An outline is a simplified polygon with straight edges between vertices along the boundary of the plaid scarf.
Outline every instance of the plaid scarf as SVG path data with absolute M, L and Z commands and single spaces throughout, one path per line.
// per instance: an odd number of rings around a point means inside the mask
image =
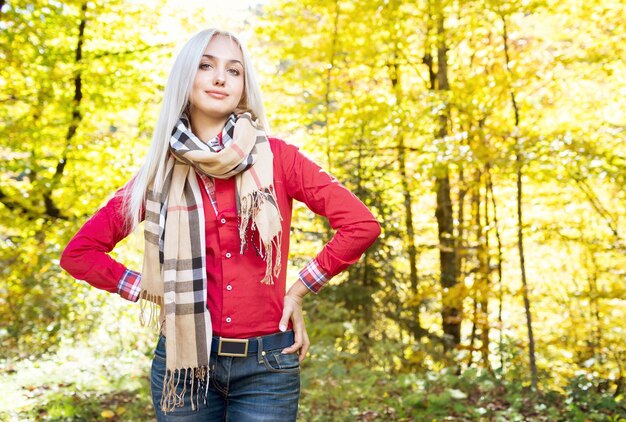
M 280 245 L 281 219 L 273 186 L 273 157 L 267 138 L 248 113 L 237 116 L 231 114 L 221 133 L 221 145 L 217 137 L 205 144 L 191 132 L 188 120 L 185 116 L 180 118 L 172 133 L 163 186 L 159 192 L 147 191 L 145 221 L 145 250 L 141 284 L 141 297 L 152 303 L 162 303 L 161 315 L 165 314 L 166 358 L 166 372 L 160 406 L 164 412 L 182 406 L 186 388 L 190 385 L 192 408 L 197 408 L 198 396 L 208 385 L 212 331 L 211 320 L 206 301 L 207 292 L 205 223 L 200 185 L 196 176 L 196 171 L 220 179 L 236 178 L 239 230 L 242 254 L 246 245 L 246 231 L 255 229 L 259 231 L 260 250 L 267 264 L 266 273 L 261 282 L 270 285 L 280 272 Z M 182 380 L 184 388 L 181 394 L 176 394 L 176 388 Z M 151 319 L 155 314 L 153 307 Z

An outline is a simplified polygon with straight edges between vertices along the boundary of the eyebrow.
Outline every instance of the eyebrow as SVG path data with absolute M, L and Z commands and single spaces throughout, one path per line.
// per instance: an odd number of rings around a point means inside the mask
M 236 63 L 244 67 L 243 63 L 240 61 L 235 59 L 231 59 L 226 62 L 231 63 Z M 218 58 L 212 55 L 204 54 L 202 56 L 213 60 L 218 60 Z

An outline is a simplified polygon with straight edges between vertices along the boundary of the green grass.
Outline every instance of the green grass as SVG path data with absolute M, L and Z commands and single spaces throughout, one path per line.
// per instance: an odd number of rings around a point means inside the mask
M 318 346 L 313 349 L 314 356 L 303 364 L 302 396 L 298 420 L 319 422 L 350 421 L 560 421 L 588 422 L 593 421 L 626 422 L 626 404 L 623 397 L 606 388 L 606 380 L 597 380 L 589 375 L 577 375 L 560 392 L 544 388 L 541 393 L 532 392 L 517 380 L 503 381 L 484 371 L 469 369 L 459 376 L 447 368 L 437 372 L 394 374 L 372 368 L 358 362 L 357 357 Z M 0 421 L 150 421 L 154 419 L 149 390 L 150 351 L 148 346 L 139 346 L 121 356 L 113 350 L 84 347 L 64 347 L 58 354 L 45 356 L 40 359 L 15 362 L 0 362 Z
M 144 421 L 152 420 L 152 408 L 149 396 L 149 384 L 148 375 L 150 360 L 143 351 L 135 350 L 120 357 L 112 356 L 109 352 L 99 353 L 91 349 L 84 348 L 64 348 L 56 355 L 44 356 L 39 359 L 28 359 L 13 363 L 5 362 L 0 365 L 0 420 L 19 421 L 29 420 L 36 421 L 93 421 L 97 420 Z

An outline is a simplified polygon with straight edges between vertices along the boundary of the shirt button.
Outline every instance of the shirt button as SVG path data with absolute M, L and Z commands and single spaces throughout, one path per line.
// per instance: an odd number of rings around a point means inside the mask
M 226 320 L 227 323 L 230 323 L 232 321 L 231 317 L 227 317 Z
M 226 288 L 229 292 L 230 291 L 232 290 L 232 285 L 227 285 Z
M 226 222 L 226 219 L 225 218 L 221 218 L 220 222 L 223 224 L 227 223 Z
M 232 254 L 229 252 L 228 251 L 225 255 L 225 257 L 229 259 L 230 257 L 231 259 Z

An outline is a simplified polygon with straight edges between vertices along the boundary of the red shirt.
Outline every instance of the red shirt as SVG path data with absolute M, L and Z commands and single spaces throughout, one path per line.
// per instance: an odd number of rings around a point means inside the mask
M 202 193 L 205 218 L 207 285 L 207 298 L 214 334 L 234 338 L 245 338 L 275 333 L 282 315 L 283 301 L 286 289 L 286 277 L 293 199 L 303 202 L 314 212 L 327 218 L 331 226 L 336 232 L 334 236 L 300 274 L 301 278 L 312 291 L 317 292 L 326 281 L 358 260 L 361 255 L 375 240 L 380 233 L 380 226 L 366 206 L 335 179 L 302 154 L 295 147 L 275 138 L 268 138 L 274 157 L 274 186 L 282 219 L 281 271 L 272 286 L 259 283 L 265 274 L 266 264 L 253 244 L 258 245 L 258 234 L 251 232 L 247 247 L 241 255 L 234 178 L 226 180 L 214 179 L 216 209 L 212 205 L 208 192 L 203 188 Z M 117 293 L 120 281 L 128 271 L 124 265 L 112 259 L 108 254 L 129 233 L 124 224 L 125 218 L 120 212 L 122 195 L 115 195 L 107 204 L 88 220 L 66 247 L 61 258 L 61 266 L 76 278 L 84 280 L 95 287 Z

